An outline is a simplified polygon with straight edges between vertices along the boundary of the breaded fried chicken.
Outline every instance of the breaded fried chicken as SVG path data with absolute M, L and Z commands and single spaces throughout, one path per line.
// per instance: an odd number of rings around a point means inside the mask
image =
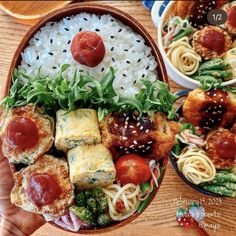
M 160 113 L 155 113 L 152 121 L 148 116 L 137 117 L 139 115 L 128 113 L 130 114 L 123 113 L 125 114 L 114 113 L 116 114 L 106 116 L 104 120 L 100 123 L 100 127 L 102 135 L 102 141 L 105 146 L 110 150 L 112 154 L 115 159 L 124 154 L 129 153 L 135 153 L 148 158 L 156 159 L 160 159 L 164 157 L 171 149 L 175 142 L 175 136 L 179 130 L 179 125 L 172 121 L 168 121 L 164 115 Z
M 232 93 L 228 92 L 224 92 L 220 90 L 215 90 L 205 91 L 198 88 L 190 92 L 183 106 L 183 115 L 186 121 L 191 123 L 196 126 L 200 127 L 207 131 L 208 131 L 214 128 L 221 127 L 231 127 L 236 117 L 236 95 Z

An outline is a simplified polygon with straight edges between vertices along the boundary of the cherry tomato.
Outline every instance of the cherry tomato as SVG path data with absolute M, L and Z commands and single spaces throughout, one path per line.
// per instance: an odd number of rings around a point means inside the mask
M 128 183 L 132 183 L 137 185 L 147 181 L 151 176 L 151 173 L 148 165 L 145 160 L 141 157 L 135 154 L 128 154 L 119 158 L 117 162 L 115 163 L 116 171 L 116 175 L 117 179 L 121 182 L 122 186 Z

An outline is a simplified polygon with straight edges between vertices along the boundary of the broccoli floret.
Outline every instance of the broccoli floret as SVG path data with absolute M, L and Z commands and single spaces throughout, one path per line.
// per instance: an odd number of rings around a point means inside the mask
M 106 196 L 102 197 L 101 197 L 98 202 L 98 211 L 99 213 L 103 213 L 107 210 L 108 206 L 108 202 Z
M 106 196 L 105 195 L 102 189 L 98 187 L 96 187 L 96 188 L 92 190 L 92 194 L 94 198 L 98 198 Z
M 84 193 L 82 192 L 78 194 L 75 196 L 76 205 L 79 207 L 86 206 L 86 197 Z
M 97 201 L 93 198 L 89 198 L 87 201 L 87 205 L 90 211 L 94 213 L 98 212 L 97 211 Z
M 70 206 L 70 210 L 74 213 L 83 221 L 87 223 L 92 224 L 94 223 L 94 218 L 92 212 L 90 211 L 85 207 L 80 207 L 72 206 L 71 208 Z
M 109 215 L 110 214 L 105 213 L 98 216 L 97 222 L 100 226 L 104 226 L 110 223 L 111 219 Z

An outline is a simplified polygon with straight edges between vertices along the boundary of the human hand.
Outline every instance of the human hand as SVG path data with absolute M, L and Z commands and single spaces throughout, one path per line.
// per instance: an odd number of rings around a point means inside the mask
M 14 184 L 14 180 L 11 172 L 7 158 L 3 156 L 1 149 L 1 142 L 0 145 L 0 201 L 0 218 L 1 222 L 0 233 L 1 236 L 12 236 L 16 235 L 17 236 L 30 235 L 41 226 L 46 222 L 37 215 L 23 210 L 11 204 L 10 200 L 10 196 L 11 190 Z M 4 86 L 0 83 L 0 101 L 4 96 Z
M 0 202 L 0 211 L 1 221 L 0 236 L 23 236 L 32 234 L 36 230 L 46 222 L 37 215 L 23 210 L 11 204 L 10 200 L 10 196 L 11 190 L 14 184 L 14 180 L 11 172 L 7 158 L 4 157 L 1 151 L 1 143 L 0 146 Z

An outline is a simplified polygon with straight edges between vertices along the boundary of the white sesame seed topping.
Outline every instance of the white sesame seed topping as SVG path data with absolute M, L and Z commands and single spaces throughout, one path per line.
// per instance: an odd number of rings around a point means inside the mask
M 128 138 L 124 136 L 122 138 L 123 140 L 127 140 Z
M 130 145 L 130 148 L 133 148 L 134 146 L 134 144 Z
M 127 148 L 123 149 L 126 151 L 129 149 Z
M 130 120 L 129 119 L 129 117 L 126 117 L 126 121 Z
M 150 149 L 152 147 L 148 146 L 147 146 L 146 150 Z
M 143 130 L 144 127 L 142 126 L 140 126 L 140 130 Z
M 150 131 L 148 128 L 145 132 L 145 133 L 149 133 Z
M 154 141 L 149 141 L 148 144 L 152 144 L 153 142 Z
M 132 131 L 133 134 L 138 132 L 135 130 Z
M 129 125 L 129 128 L 134 128 L 134 126 L 133 125 Z
M 138 121 L 137 126 L 140 126 L 141 123 L 139 122 Z
M 137 141 L 135 140 L 132 142 L 136 145 L 137 145 Z
M 125 124 L 126 125 L 128 125 L 128 121 L 126 119 Z

